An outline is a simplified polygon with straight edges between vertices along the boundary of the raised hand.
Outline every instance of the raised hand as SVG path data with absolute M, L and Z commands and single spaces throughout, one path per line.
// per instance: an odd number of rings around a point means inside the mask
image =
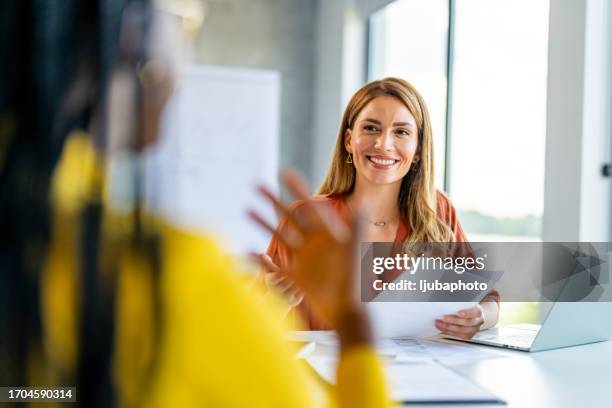
M 283 180 L 291 192 L 304 203 L 300 212 L 290 212 L 286 204 L 264 187 L 259 188 L 262 195 L 276 207 L 288 220 L 294 228 L 292 234 L 276 230 L 256 212 L 251 211 L 250 215 L 252 219 L 279 239 L 291 252 L 292 260 L 285 270 L 278 270 L 293 281 L 307 298 L 313 311 L 318 317 L 337 329 L 341 340 L 346 343 L 369 341 L 371 336 L 368 319 L 359 297 L 358 254 L 359 235 L 358 230 L 358 217 L 351 217 L 348 222 L 341 219 L 339 215 L 326 205 L 312 200 L 308 193 L 304 183 L 296 173 L 289 171 L 283 173 Z

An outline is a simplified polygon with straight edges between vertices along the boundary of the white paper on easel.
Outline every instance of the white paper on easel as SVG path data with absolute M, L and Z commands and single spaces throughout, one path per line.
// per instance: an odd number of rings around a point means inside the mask
M 190 68 L 179 84 L 166 110 L 162 124 L 162 139 L 150 154 L 148 166 L 147 200 L 155 212 L 160 213 L 172 222 L 186 228 L 214 235 L 233 254 L 245 254 L 251 251 L 264 251 L 270 237 L 247 219 L 246 209 L 255 209 L 273 223 L 276 217 L 273 209 L 257 196 L 255 189 L 257 184 L 263 183 L 274 191 L 278 190 L 278 172 L 280 105 L 280 75 L 277 71 L 208 66 L 197 65 Z

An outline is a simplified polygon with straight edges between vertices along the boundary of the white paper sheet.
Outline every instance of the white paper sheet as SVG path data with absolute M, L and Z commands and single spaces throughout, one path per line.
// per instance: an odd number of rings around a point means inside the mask
M 387 340 L 401 351 L 396 355 L 398 360 L 410 360 L 426 358 L 431 358 L 444 365 L 449 366 L 464 364 L 485 359 L 507 357 L 506 353 L 493 350 L 485 349 L 471 345 L 446 342 L 443 340 L 435 340 L 412 338 L 398 338 L 398 339 Z
M 192 66 L 177 88 L 164 114 L 162 140 L 150 151 L 147 169 L 147 199 L 150 209 L 185 228 L 214 234 L 230 252 L 241 256 L 251 251 L 263 252 L 270 239 L 269 235 L 249 221 L 246 215 L 247 208 L 255 209 L 273 223 L 276 217 L 273 208 L 258 197 L 254 187 L 262 182 L 274 191 L 278 190 L 279 115 L 280 103 L 280 74 L 276 71 L 206 66 Z
M 326 346 L 327 354 L 336 355 L 338 351 L 339 343 L 337 335 L 334 331 L 294 331 L 290 333 L 289 339 L 293 341 L 312 342 L 320 346 Z M 394 359 L 401 355 L 405 354 L 399 344 L 398 344 L 392 339 L 382 339 L 376 342 L 375 347 L 377 355 L 382 358 L 390 358 Z
M 335 331 L 331 330 L 321 330 L 319 331 L 290 331 L 288 336 L 291 341 L 314 342 L 319 345 L 330 346 L 338 346 L 338 340 Z
M 374 336 L 378 340 L 407 337 L 429 337 L 440 333 L 435 326 L 435 320 L 441 318 L 446 314 L 454 314 L 463 309 L 474 307 L 478 302 L 372 302 L 367 304 L 372 323 Z M 315 336 L 307 340 L 323 344 L 334 336 L 325 330 L 318 332 L 304 332 L 306 336 Z
M 373 331 L 377 339 L 404 337 L 427 337 L 440 333 L 435 326 L 435 320 L 441 318 L 446 314 L 454 314 L 461 310 L 475 306 L 478 302 L 372 302 L 367 305 L 373 324 Z
M 430 359 L 417 359 L 412 361 L 406 360 L 387 360 L 384 366 L 389 384 L 392 399 L 396 401 L 409 402 L 482 402 L 486 401 L 495 402 L 500 401 L 496 397 L 450 369 Z M 306 359 L 322 378 L 331 383 L 335 383 L 335 374 L 337 363 L 337 358 L 333 356 L 311 356 Z
M 506 357 L 509 355 L 503 351 L 490 348 L 488 349 L 468 344 L 460 344 L 438 337 L 430 339 L 404 337 L 389 339 L 378 339 L 375 344 L 376 353 L 381 357 L 395 359 L 399 361 L 412 361 L 424 359 L 432 359 L 446 366 L 459 365 L 485 359 Z M 337 336 L 334 331 L 292 331 L 289 336 L 291 340 L 315 343 L 328 348 L 328 354 L 335 355 L 339 345 Z

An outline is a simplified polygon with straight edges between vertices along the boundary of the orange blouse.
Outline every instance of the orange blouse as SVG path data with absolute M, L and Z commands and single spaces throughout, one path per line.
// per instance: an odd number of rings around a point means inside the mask
M 437 194 L 437 213 L 439 218 L 450 227 L 453 233 L 453 242 L 468 242 L 467 238 L 461 226 L 454 207 L 446 195 L 438 189 Z M 267 249 L 266 253 L 271 257 L 274 262 L 282 268 L 287 266 L 290 261 L 289 253 L 286 247 L 274 236 Z M 325 203 L 338 212 L 342 218 L 348 219 L 351 212 L 346 203 L 344 194 L 325 197 L 322 196 L 313 198 L 317 202 Z M 308 300 L 304 299 L 298 307 L 300 314 L 310 330 L 326 330 L 331 328 L 326 323 L 318 320 L 314 317 L 308 304 Z M 397 231 L 394 241 L 396 243 L 400 243 L 405 241 L 409 235 L 409 226 L 405 219 L 401 219 Z M 492 301 L 499 302 L 499 295 L 496 290 L 492 290 L 482 301 Z M 298 213 L 303 208 L 304 202 L 298 200 L 291 205 L 290 210 Z M 288 221 L 286 217 L 282 217 L 276 230 L 285 231 L 288 227 Z

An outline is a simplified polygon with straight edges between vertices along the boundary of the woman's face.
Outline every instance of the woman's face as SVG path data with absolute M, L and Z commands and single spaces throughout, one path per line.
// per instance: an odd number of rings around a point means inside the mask
M 384 184 L 401 183 L 402 178 L 407 174 L 414 159 L 418 146 L 418 131 L 415 119 L 405 105 L 395 98 L 388 96 L 381 96 L 374 99 L 359 113 L 352 130 L 348 129 L 345 134 L 345 146 L 348 152 L 352 153 L 357 179 L 374 184 Z

